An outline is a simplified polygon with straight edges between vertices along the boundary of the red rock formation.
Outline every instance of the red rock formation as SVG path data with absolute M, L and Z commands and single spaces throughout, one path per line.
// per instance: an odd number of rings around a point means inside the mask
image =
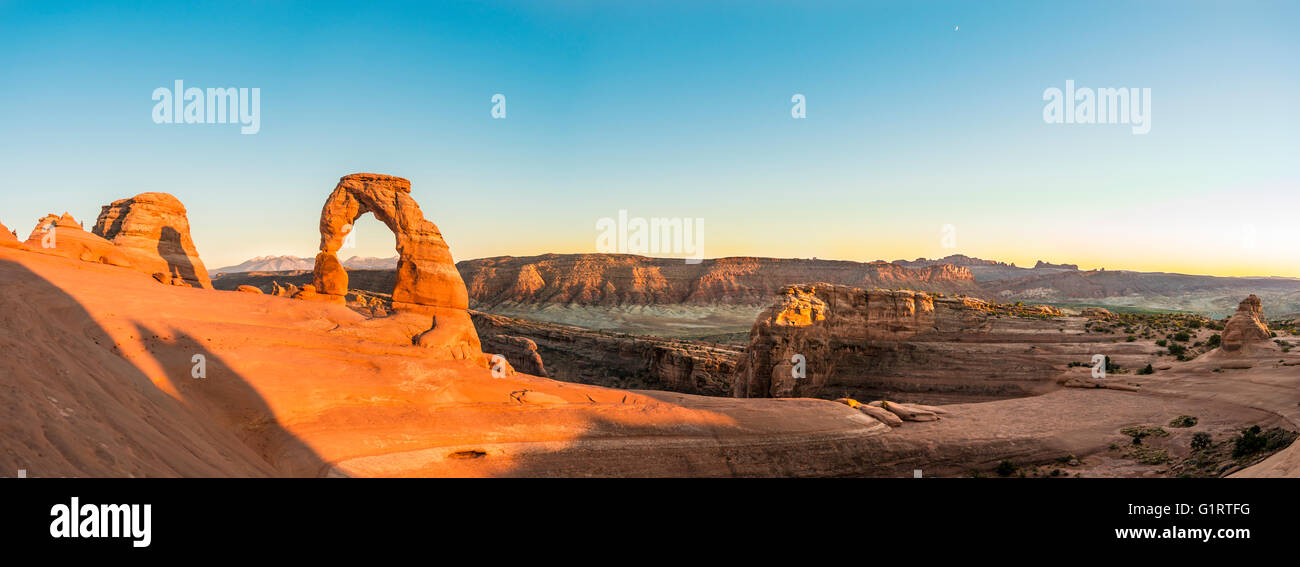
M 458 264 L 475 305 L 489 306 L 505 303 L 544 303 L 601 305 L 716 304 L 762 305 L 785 286 L 811 279 L 864 287 L 908 288 L 942 292 L 978 292 L 979 288 L 967 268 L 944 265 L 910 269 L 892 263 L 738 257 L 714 259 L 691 265 L 679 260 L 615 254 L 549 254 L 525 258 L 503 257 L 463 261 Z
M 484 348 L 501 355 L 506 359 L 514 370 L 535 376 L 548 377 L 544 362 L 538 350 L 537 344 L 528 338 L 503 334 L 496 334 L 489 336 L 482 336 Z
M 150 192 L 115 201 L 103 207 L 92 232 L 116 245 L 129 260 L 135 269 L 148 273 L 163 272 L 171 275 L 173 281 L 180 280 L 183 284 L 208 289 L 213 288 L 208 273 L 191 238 L 186 209 L 178 199 L 170 194 Z
M 94 234 L 86 232 L 70 214 L 65 212 L 61 217 L 53 214 L 41 218 L 25 243 L 28 248 L 34 251 L 76 259 L 88 262 L 107 264 L 122 267 L 133 267 L 132 263 L 123 252 L 110 242 Z
M 1252 294 L 1240 302 L 1237 310 L 1227 323 L 1222 334 L 1222 350 L 1228 352 L 1236 352 L 1257 342 L 1266 341 L 1272 336 L 1262 312 L 1262 301 L 1256 296 Z
M 22 244 L 12 232 L 0 222 L 0 247 L 18 248 L 22 246 Z
M 313 272 L 316 298 L 344 304 L 348 290 L 348 274 L 336 256 L 355 221 L 363 214 L 372 213 L 395 233 L 398 256 L 395 287 L 391 290 L 394 310 L 422 313 L 433 316 L 433 326 L 421 335 L 420 344 L 447 346 L 454 355 L 462 353 L 481 354 L 479 340 L 467 312 L 468 297 L 464 283 L 456 269 L 448 247 L 435 224 L 425 219 L 418 204 L 410 195 L 410 182 L 402 178 L 377 174 L 361 173 L 343 176 L 323 207 L 320 222 L 321 241 Z
M 1097 343 L 1108 340 L 1083 333 L 1083 318 L 1055 318 L 1049 308 L 993 305 L 974 298 L 932 296 L 923 292 L 872 290 L 820 283 L 788 286 L 772 306 L 760 314 L 750 334 L 750 342 L 736 369 L 733 391 L 737 397 L 906 397 L 912 400 L 959 401 L 1025 396 L 1056 388 L 1054 380 L 1070 362 L 1088 360 Z

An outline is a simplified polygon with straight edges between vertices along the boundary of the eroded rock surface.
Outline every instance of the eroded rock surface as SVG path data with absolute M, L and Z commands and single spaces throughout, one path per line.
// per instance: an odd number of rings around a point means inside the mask
M 166 193 L 150 192 L 115 201 L 103 207 L 91 232 L 115 244 L 127 258 L 135 269 L 148 273 L 163 272 L 189 286 L 211 289 L 212 285 L 207 271 L 190 236 L 190 228 L 186 209 L 176 197 Z
M 0 247 L 18 248 L 22 246 L 22 243 L 17 238 L 16 234 L 12 233 L 6 226 L 0 223 Z
M 1222 350 L 1228 352 L 1237 352 L 1256 342 L 1266 341 L 1270 338 L 1271 334 L 1262 311 L 1262 301 L 1256 296 L 1252 294 L 1240 302 L 1237 310 L 1225 325 L 1222 335 Z
M 945 403 L 1029 396 L 1058 388 L 1055 379 L 1073 362 L 1088 361 L 1096 351 L 1112 355 L 1132 349 L 1134 360 L 1145 360 L 1149 354 L 1136 345 L 1118 345 L 1084 332 L 1084 318 L 1060 316 L 1052 307 L 998 305 L 967 297 L 942 297 L 915 291 L 872 290 L 822 283 L 789 286 L 756 321 L 734 379 L 734 394 L 738 397 L 896 397 Z
M 858 286 L 904 287 L 944 292 L 978 292 L 974 278 L 966 268 L 947 265 L 911 268 L 885 262 L 866 263 L 847 261 L 734 257 L 705 260 L 697 264 L 687 264 L 679 259 L 654 258 L 624 254 L 548 254 L 534 257 L 501 257 L 462 261 L 458 264 L 475 305 L 520 304 L 647 305 L 682 304 L 764 304 L 784 286 L 814 280 Z
M 94 234 L 85 231 L 79 222 L 70 214 L 65 212 L 62 216 L 50 214 L 39 220 L 25 243 L 27 248 L 37 252 L 77 259 L 86 262 L 99 263 L 122 267 L 134 267 L 126 255 L 112 243 Z
M 729 396 L 731 389 L 730 379 L 741 353 L 735 350 L 705 343 L 613 334 L 574 327 L 536 322 L 471 311 L 472 317 L 482 339 L 484 351 L 502 354 L 519 371 L 532 374 L 528 369 L 544 364 L 545 375 L 560 380 L 614 387 L 629 387 L 721 396 Z M 520 339 L 530 341 L 535 349 L 521 348 Z

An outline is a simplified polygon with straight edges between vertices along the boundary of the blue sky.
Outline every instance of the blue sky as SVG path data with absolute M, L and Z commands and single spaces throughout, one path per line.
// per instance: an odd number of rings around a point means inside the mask
M 1037 258 L 1101 268 L 1299 276 L 1300 114 L 1297 110 L 1300 4 L 1280 2 L 1201 3 L 837 2 L 225 3 L 205 5 L 0 2 L 0 164 L 7 177 L 0 220 L 25 237 L 41 215 L 68 210 L 89 226 L 103 203 L 146 191 L 169 191 L 188 205 L 194 239 L 210 268 L 265 254 L 314 255 L 320 206 L 340 176 L 365 170 L 408 177 L 427 217 L 440 226 L 456 258 L 594 251 L 596 219 L 618 215 L 704 218 L 706 256 L 744 255 L 886 260 L 958 253 L 1030 264 Z M 1133 136 L 1126 125 L 1044 124 L 1042 92 L 1069 79 L 1080 86 L 1152 88 L 1152 132 Z M 235 125 L 154 124 L 150 94 L 180 78 L 193 87 L 260 87 L 261 131 L 243 136 Z M 392 256 L 393 239 L 370 217 L 359 223 L 356 255 Z M 494 93 L 507 95 L 507 119 L 490 117 Z M 792 119 L 790 97 L 807 96 L 807 118 Z M 956 227 L 956 249 L 941 247 L 943 225 Z

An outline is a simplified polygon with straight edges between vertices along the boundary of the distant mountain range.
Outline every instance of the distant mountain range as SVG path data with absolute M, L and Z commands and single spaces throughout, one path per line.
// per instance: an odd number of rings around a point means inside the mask
M 236 265 L 215 269 L 212 273 L 274 272 L 285 271 L 312 270 L 314 266 L 314 258 L 307 258 L 291 256 L 262 256 L 256 257 Z M 398 257 L 384 258 L 353 256 L 342 262 L 343 266 L 349 269 L 371 269 L 380 270 L 396 268 Z
M 1033 268 L 1026 268 L 1018 267 L 1013 263 L 1007 263 L 971 257 L 959 254 L 955 254 L 942 258 L 933 260 L 921 258 L 912 261 L 902 260 L 896 260 L 892 262 L 901 266 L 919 268 L 946 264 L 968 268 L 979 282 L 1030 275 L 1040 275 L 1049 273 L 1072 272 L 1080 271 L 1078 266 L 1073 264 L 1053 264 L 1039 260 Z

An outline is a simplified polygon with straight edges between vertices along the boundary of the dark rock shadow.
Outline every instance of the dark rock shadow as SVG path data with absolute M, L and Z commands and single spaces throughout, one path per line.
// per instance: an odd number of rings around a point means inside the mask
M 324 460 L 276 421 L 267 403 L 246 380 L 195 337 L 167 330 L 151 330 L 133 321 L 141 341 L 117 341 L 70 293 L 18 262 L 0 259 L 0 280 L 6 284 L 0 310 L 0 350 L 7 360 L 0 363 L 0 468 L 28 470 L 31 476 L 81 476 L 104 477 L 149 476 L 213 477 L 230 476 L 318 476 L 330 470 Z M 179 398 L 163 390 L 137 362 L 151 357 L 164 369 Z M 207 379 L 197 381 L 189 376 L 193 355 L 201 355 L 207 360 Z
M 167 261 L 169 274 L 178 275 L 189 285 L 193 287 L 201 287 L 193 263 L 189 258 L 182 244 L 181 234 L 171 226 L 162 227 L 157 251 L 160 257 Z
M 152 346 L 149 352 L 162 367 L 167 369 L 167 380 L 191 408 L 200 409 L 217 423 L 233 433 L 246 445 L 284 476 L 324 476 L 330 468 L 306 443 L 280 425 L 270 407 L 255 389 L 216 354 L 204 347 L 200 339 L 175 329 L 160 331 L 136 323 L 139 336 Z M 200 361 L 204 370 L 202 379 L 193 375 Z

